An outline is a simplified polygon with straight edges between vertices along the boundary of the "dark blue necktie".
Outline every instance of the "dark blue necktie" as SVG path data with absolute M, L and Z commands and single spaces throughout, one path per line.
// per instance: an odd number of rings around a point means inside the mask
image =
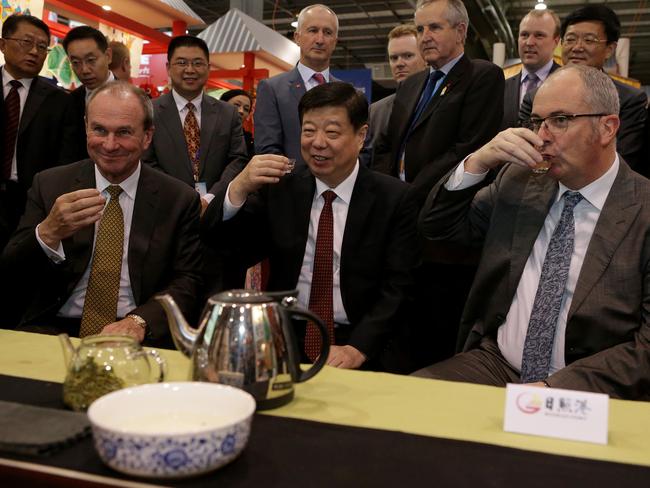
M 573 211 L 576 205 L 582 200 L 583 196 L 578 192 L 567 191 L 564 195 L 564 206 L 558 223 L 550 240 L 544 261 L 527 331 L 522 358 L 521 377 L 521 382 L 526 383 L 542 381 L 548 377 L 556 328 L 574 247 L 575 228 Z
M 445 72 L 437 70 L 430 73 L 427 83 L 418 102 L 415 109 L 408 129 L 404 138 L 403 138 L 398 157 L 400 162 L 399 167 L 400 173 L 404 172 L 403 161 L 403 156 L 406 144 L 417 121 L 429 103 L 434 94 L 435 87 L 439 80 L 445 76 Z

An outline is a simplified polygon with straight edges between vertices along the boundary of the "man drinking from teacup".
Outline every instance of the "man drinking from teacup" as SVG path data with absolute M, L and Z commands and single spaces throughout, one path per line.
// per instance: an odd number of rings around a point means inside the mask
M 650 391 L 650 332 L 648 302 L 650 294 L 650 182 L 632 171 L 616 151 L 616 136 L 619 125 L 619 98 L 610 77 L 592 67 L 568 66 L 554 72 L 538 90 L 534 103 L 529 128 L 508 129 L 471 155 L 433 189 L 420 216 L 420 230 L 428 237 L 484 246 L 481 261 L 463 316 L 458 344 L 465 352 L 415 373 L 419 376 L 503 386 L 507 383 L 525 383 L 606 393 L 618 398 L 647 398 Z M 481 184 L 489 170 L 507 162 L 491 185 Z M 546 175 L 533 172 L 544 161 L 550 166 Z

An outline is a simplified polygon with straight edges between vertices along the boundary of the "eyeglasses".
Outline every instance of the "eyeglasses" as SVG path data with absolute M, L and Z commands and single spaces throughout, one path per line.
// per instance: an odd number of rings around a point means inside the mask
M 579 36 L 575 34 L 570 34 L 565 35 L 563 39 L 563 44 L 569 47 L 576 45 L 580 41 L 582 41 L 583 45 L 587 47 L 592 47 L 598 44 L 603 43 L 607 43 L 607 41 L 599 39 L 598 37 L 592 34 L 587 34 L 583 36 Z
M 188 67 L 191 64 L 193 68 L 199 70 L 204 69 L 209 65 L 205 61 L 198 59 L 191 60 L 183 59 L 179 59 L 171 63 L 174 66 L 184 69 Z
M 580 117 L 601 117 L 611 114 L 603 113 L 585 113 L 581 114 L 566 114 L 554 115 L 542 118 L 532 117 L 524 124 L 524 127 L 536 133 L 539 131 L 542 125 L 553 135 L 558 135 L 566 131 L 571 121 Z
M 23 51 L 30 52 L 35 46 L 38 54 L 45 54 L 51 51 L 47 43 L 42 42 L 38 42 L 31 39 L 7 38 L 2 39 L 8 40 L 12 40 L 17 42 Z

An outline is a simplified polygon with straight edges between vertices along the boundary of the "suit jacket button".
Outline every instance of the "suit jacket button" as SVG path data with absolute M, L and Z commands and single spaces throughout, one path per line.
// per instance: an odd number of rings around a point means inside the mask
M 499 323 L 503 323 L 505 320 L 505 316 L 502 314 L 498 314 L 496 317 L 496 318 Z

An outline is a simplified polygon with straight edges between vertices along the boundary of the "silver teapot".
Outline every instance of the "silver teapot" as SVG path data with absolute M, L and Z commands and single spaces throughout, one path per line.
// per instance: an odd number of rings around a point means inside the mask
M 167 294 L 156 297 L 166 312 L 173 339 L 178 349 L 191 359 L 192 379 L 236 386 L 252 394 L 256 400 L 258 409 L 274 408 L 290 402 L 294 395 L 294 383 L 306 381 L 315 375 L 324 365 L 329 352 L 329 340 L 326 326 L 323 321 L 309 311 L 297 307 L 297 292 L 258 292 L 247 290 L 231 290 L 211 297 L 205 307 L 197 330 L 189 326 L 172 297 Z M 322 348 L 319 358 L 308 370 L 300 369 L 300 354 L 291 322 L 291 316 L 301 317 L 316 324 L 322 337 Z

